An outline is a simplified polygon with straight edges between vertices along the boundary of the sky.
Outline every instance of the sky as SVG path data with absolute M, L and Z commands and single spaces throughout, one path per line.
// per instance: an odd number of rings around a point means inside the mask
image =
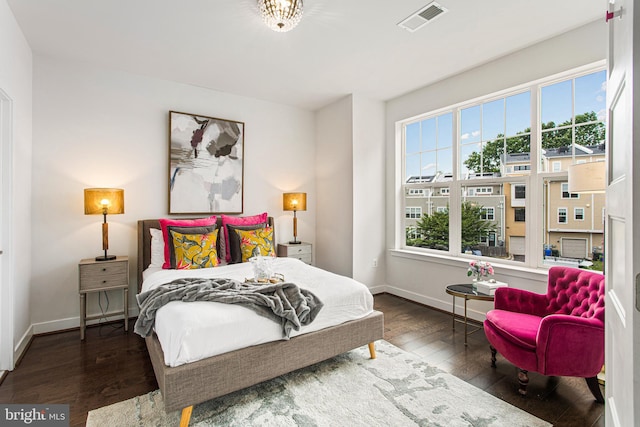
M 480 142 L 493 139 L 499 134 L 514 135 L 531 127 L 530 118 L 531 93 L 528 91 L 460 110 L 461 168 L 465 169 L 463 163 L 471 153 L 482 151 Z M 541 87 L 541 118 L 543 123 L 554 122 L 558 124 L 571 120 L 573 108 L 576 115 L 594 111 L 600 119 L 604 119 L 606 104 L 606 72 L 605 70 Z M 452 168 L 452 113 L 446 113 L 439 116 L 406 125 L 406 177 L 418 175 L 433 175 L 437 171 L 450 172 Z

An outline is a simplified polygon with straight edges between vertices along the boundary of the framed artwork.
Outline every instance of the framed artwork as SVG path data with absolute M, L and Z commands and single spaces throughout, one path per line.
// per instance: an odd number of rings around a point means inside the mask
M 180 214 L 243 213 L 243 173 L 244 123 L 240 122 L 192 114 L 170 111 L 169 126 L 170 163 L 169 168 L 169 214 Z

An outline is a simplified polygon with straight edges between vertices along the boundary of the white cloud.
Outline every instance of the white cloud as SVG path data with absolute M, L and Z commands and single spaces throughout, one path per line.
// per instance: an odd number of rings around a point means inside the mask
M 478 129 L 477 131 L 473 131 L 471 135 L 474 137 L 476 137 L 480 135 L 480 131 Z
M 465 140 L 469 138 L 470 136 L 469 132 L 461 135 L 461 140 Z
M 597 112 L 597 116 L 598 120 L 602 120 L 604 121 L 606 117 L 606 109 L 602 109 Z

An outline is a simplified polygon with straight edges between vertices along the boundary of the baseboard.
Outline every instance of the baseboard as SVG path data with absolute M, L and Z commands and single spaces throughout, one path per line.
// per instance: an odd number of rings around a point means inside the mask
M 377 285 L 379 286 L 369 287 L 370 292 L 374 295 L 386 292 L 386 290 L 387 286 L 385 285 Z
M 75 317 L 51 321 L 32 324 L 31 328 L 33 335 L 45 334 L 73 329 L 78 329 L 80 324 L 80 316 Z M 107 312 L 104 317 L 111 321 L 124 319 L 123 314 L 112 314 L 112 312 Z M 137 317 L 139 312 L 138 307 L 129 307 L 129 317 Z M 96 319 L 87 321 L 87 326 L 94 325 L 104 322 L 104 319 Z
M 397 296 L 446 312 L 451 313 L 452 311 L 452 302 L 451 298 L 446 301 L 408 291 L 387 285 L 385 288 L 385 292 Z M 475 310 L 467 307 L 467 317 L 482 323 L 486 318 L 486 312 Z M 456 315 L 464 315 L 464 299 L 460 298 L 456 298 Z M 487 311 L 493 307 L 488 305 L 487 305 Z
M 30 344 L 34 334 L 34 328 L 32 324 L 23 335 L 18 342 L 14 349 L 14 367 L 18 365 L 21 359 L 24 355 Z

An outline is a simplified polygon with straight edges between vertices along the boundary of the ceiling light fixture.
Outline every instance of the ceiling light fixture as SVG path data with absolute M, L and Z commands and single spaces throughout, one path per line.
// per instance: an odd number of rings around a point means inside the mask
M 296 27 L 302 18 L 303 0 L 258 0 L 258 3 L 262 17 L 268 27 L 277 32 L 286 32 Z

